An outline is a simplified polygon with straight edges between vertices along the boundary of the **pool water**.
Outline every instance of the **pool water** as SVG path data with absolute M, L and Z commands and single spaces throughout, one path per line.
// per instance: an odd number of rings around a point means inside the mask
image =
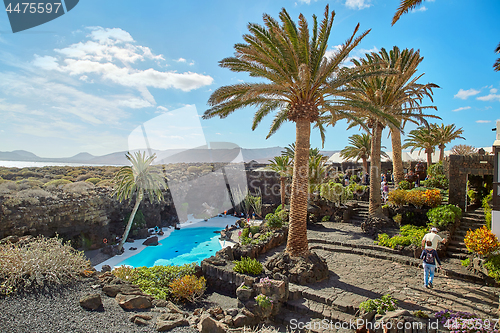
M 221 249 L 219 241 L 220 235 L 213 232 L 222 230 L 221 228 L 203 227 L 198 228 L 186 228 L 179 230 L 175 230 L 167 237 L 160 241 L 159 246 L 149 246 L 136 255 L 132 256 L 117 264 L 116 266 L 127 265 L 134 267 L 139 267 L 143 266 L 150 267 L 157 265 L 180 265 L 189 264 L 195 262 L 199 264 L 202 260 L 211 256 Z

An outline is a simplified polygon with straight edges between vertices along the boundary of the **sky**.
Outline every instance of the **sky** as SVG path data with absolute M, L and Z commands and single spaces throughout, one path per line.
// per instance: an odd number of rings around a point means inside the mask
M 100 155 L 132 149 L 137 133 L 148 133 L 152 146 L 162 139 L 161 148 L 191 148 L 211 142 L 227 142 L 246 148 L 283 147 L 295 141 L 295 125 L 288 123 L 269 139 L 265 140 L 273 117 L 265 118 L 254 132 L 250 129 L 255 109 L 249 108 L 238 110 L 226 118 L 201 119 L 211 93 L 219 87 L 252 80 L 246 73 L 236 73 L 218 66 L 219 61 L 234 54 L 234 44 L 242 42 L 249 22 L 262 24 L 262 14 L 266 13 L 276 18 L 284 7 L 295 21 L 302 12 L 310 23 L 314 14 L 321 18 L 327 3 L 336 14 L 327 50 L 332 52 L 352 34 L 356 25 L 360 23 L 360 32 L 372 29 L 351 54 L 352 58 L 360 58 L 366 53 L 394 47 L 418 49 L 425 60 L 419 65 L 420 83 L 433 82 L 441 87 L 434 90 L 434 103 L 427 99 L 424 105 L 435 105 L 443 123 L 463 128 L 465 140 L 456 140 L 447 145 L 447 150 L 456 144 L 466 144 L 478 147 L 490 146 L 496 138 L 492 129 L 500 115 L 500 72 L 495 72 L 492 67 L 498 55 L 494 51 L 500 40 L 500 2 L 496 0 L 467 1 L 429 0 L 391 26 L 391 20 L 400 0 L 374 0 L 230 1 L 172 1 L 84 0 L 67 13 L 52 21 L 22 32 L 12 33 L 6 12 L 0 16 L 0 151 L 26 150 L 43 157 L 68 157 L 83 152 Z M 358 128 L 347 130 L 345 122 L 327 129 L 324 150 L 340 150 L 348 144 L 348 137 L 359 132 Z M 321 147 L 319 132 L 312 130 L 310 146 Z M 385 130 L 382 144 L 390 150 L 390 141 Z M 406 133 L 415 127 L 405 127 Z

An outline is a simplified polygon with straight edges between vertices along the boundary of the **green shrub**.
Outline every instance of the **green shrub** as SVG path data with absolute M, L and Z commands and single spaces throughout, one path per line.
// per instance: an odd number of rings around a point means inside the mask
M 112 273 L 120 279 L 127 281 L 140 287 L 141 290 L 148 294 L 160 299 L 167 299 L 171 294 L 169 286 L 174 280 L 187 275 L 194 275 L 196 272 L 196 263 L 179 266 L 163 266 L 143 267 L 133 268 L 126 266 L 121 266 L 113 270 Z
M 429 315 L 422 311 L 422 310 L 418 310 L 414 312 L 413 311 L 413 315 L 418 318 L 422 318 L 425 319 L 429 318 Z
M 375 311 L 379 314 L 383 315 L 388 311 L 393 311 L 397 309 L 397 305 L 398 301 L 392 298 L 390 294 L 387 294 L 377 299 L 371 299 L 364 302 L 360 303 L 359 308 L 365 312 Z
M 461 265 L 465 267 L 468 267 L 470 264 L 470 258 L 468 258 L 464 260 L 461 260 Z
M 401 181 L 398 185 L 398 188 L 402 190 L 409 190 L 413 188 L 413 183 L 411 182 L 409 182 L 405 180 Z
M 482 207 L 484 208 L 486 224 L 487 228 L 491 230 L 492 211 L 492 207 L 490 206 L 489 202 L 491 202 L 493 194 L 493 190 L 491 190 L 489 194 L 483 198 L 482 203 Z
M 258 232 L 259 234 L 260 228 L 259 226 L 258 226 L 250 226 L 250 233 L 253 235 L 257 234 Z
M 77 251 L 72 248 L 69 242 L 65 243 L 59 238 L 47 238 L 40 236 L 26 243 L 4 244 L 0 246 L 0 294 L 7 295 L 13 292 L 20 291 L 40 290 L 47 286 L 51 286 L 69 283 L 78 279 L 86 271 L 91 269 L 90 261 L 85 258 L 83 252 Z
M 52 180 L 44 184 L 43 187 L 47 188 L 50 187 L 59 187 L 68 184 L 72 183 L 71 181 L 64 179 L 54 179 L 56 180 Z
M 189 302 L 193 303 L 200 299 L 203 295 L 206 289 L 206 281 L 203 276 L 199 278 L 194 275 L 186 275 L 172 281 L 169 286 L 171 293 L 176 300 L 185 300 Z
M 273 303 L 271 299 L 267 296 L 263 294 L 260 294 L 254 298 L 257 304 L 258 305 L 262 308 L 264 309 L 269 307 L 272 306 Z
M 131 230 L 136 230 L 141 229 L 146 227 L 146 221 L 143 213 L 142 210 L 138 209 L 134 217 L 133 222 L 131 228 Z M 126 217 L 123 222 L 125 226 L 126 226 L 130 217 L 131 213 L 127 213 Z
M 190 166 L 187 168 L 187 172 L 190 173 L 196 173 L 201 172 L 202 169 L 200 167 L 194 166 Z
M 323 222 L 327 222 L 330 221 L 330 216 L 326 215 L 325 217 L 324 215 L 321 221 Z
M 353 195 L 349 188 L 342 186 L 342 184 L 337 183 L 330 181 L 332 182 L 321 184 L 320 187 L 320 195 L 321 197 L 330 201 L 334 203 L 337 207 L 349 200 L 353 198 Z
M 428 168 L 427 172 L 429 176 L 434 177 L 445 174 L 444 169 L 443 162 L 441 161 L 432 165 Z
M 420 246 L 422 239 L 427 232 L 427 229 L 424 227 L 419 227 L 412 225 L 407 225 L 400 227 L 400 234 L 390 237 L 384 233 L 378 235 L 378 239 L 375 243 L 382 246 L 390 247 L 394 249 L 398 245 L 403 247 L 411 245 Z
M 393 217 L 393 221 L 399 224 L 401 224 L 402 220 L 402 216 L 401 214 L 397 214 Z
M 85 180 L 85 182 L 89 182 L 95 185 L 101 181 L 101 179 L 96 177 L 91 177 L 93 178 L 87 178 L 89 179 Z
M 276 214 L 282 210 L 282 205 L 281 204 L 276 208 L 275 213 Z
M 484 263 L 484 267 L 488 270 L 488 276 L 492 277 L 493 278 L 498 282 L 500 282 L 500 255 L 495 255 L 491 257 Z
M 442 228 L 446 228 L 450 223 L 454 223 L 456 219 L 460 219 L 462 215 L 461 209 L 456 206 L 452 205 L 443 205 L 432 209 L 427 212 L 427 216 L 431 224 L 436 227 Z
M 266 222 L 266 225 L 270 228 L 275 228 L 279 229 L 283 226 L 284 222 L 288 221 L 289 212 L 282 210 L 277 211 L 275 214 L 271 213 L 267 214 L 265 218 Z
M 261 263 L 255 259 L 252 259 L 248 257 L 242 257 L 240 261 L 234 261 L 232 262 L 236 265 L 233 268 L 234 271 L 240 273 L 254 275 L 258 275 L 262 273 L 263 267 Z
M 431 177 L 427 180 L 422 181 L 421 184 L 426 187 L 431 188 L 448 189 L 449 186 L 449 182 L 448 178 L 444 175 L 436 175 L 438 176 L 433 176 Z

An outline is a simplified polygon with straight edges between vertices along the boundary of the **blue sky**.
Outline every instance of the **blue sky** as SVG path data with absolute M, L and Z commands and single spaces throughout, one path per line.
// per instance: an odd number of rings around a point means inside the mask
M 433 82 L 441 86 L 434 92 L 434 103 L 445 124 L 453 123 L 463 128 L 466 141 L 458 140 L 447 146 L 463 143 L 479 147 L 491 145 L 495 137 L 491 130 L 500 116 L 500 74 L 491 67 L 498 55 L 493 52 L 500 41 L 500 2 L 496 0 L 468 1 L 428 0 L 414 12 L 404 15 L 395 26 L 391 26 L 391 19 L 399 4 L 399 0 L 273 1 L 140 1 L 112 0 L 100 1 L 86 0 L 80 2 L 72 11 L 46 24 L 15 34 L 11 32 L 6 13 L 0 15 L 0 151 L 27 150 L 43 157 L 64 157 L 83 152 L 99 155 L 128 149 L 130 135 L 143 123 L 155 123 L 157 133 L 165 125 L 165 132 L 159 135 L 173 148 L 185 148 L 205 142 L 220 141 L 231 142 L 245 148 L 256 148 L 287 145 L 295 140 L 294 124 L 287 124 L 270 139 L 265 140 L 272 118 L 265 119 L 255 131 L 251 131 L 252 109 L 239 110 L 225 119 L 193 120 L 192 114 L 180 117 L 176 110 L 183 108 L 202 115 L 211 92 L 221 86 L 248 80 L 247 74 L 231 72 L 218 66 L 218 61 L 233 54 L 235 43 L 241 42 L 248 22 L 262 23 L 262 14 L 267 13 L 276 18 L 283 6 L 295 20 L 301 12 L 311 21 L 312 14 L 322 17 L 326 3 L 337 13 L 329 42 L 329 50 L 342 43 L 351 35 L 357 23 L 361 25 L 360 31 L 371 30 L 351 56 L 360 58 L 365 52 L 394 47 L 419 49 L 424 59 L 418 71 L 425 74 L 419 83 Z M 357 129 L 346 131 L 346 125 L 341 123 L 327 131 L 325 150 L 339 150 L 346 146 L 349 135 L 357 133 Z M 318 133 L 313 131 L 311 138 L 312 146 L 321 147 Z M 189 141 L 188 136 L 195 133 L 206 138 Z M 390 143 L 385 134 L 383 144 L 390 150 Z

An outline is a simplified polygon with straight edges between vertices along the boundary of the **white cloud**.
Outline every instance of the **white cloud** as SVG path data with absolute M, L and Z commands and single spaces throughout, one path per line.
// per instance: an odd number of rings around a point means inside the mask
M 213 78 L 207 75 L 190 72 L 178 73 L 174 71 L 161 71 L 151 68 L 145 70 L 135 69 L 131 66 L 136 62 L 150 60 L 159 61 L 164 59 L 162 55 L 155 55 L 148 47 L 137 45 L 129 33 L 119 28 L 107 29 L 99 27 L 93 27 L 87 36 L 90 40 L 83 41 L 54 51 L 60 55 L 59 59 L 51 56 L 40 57 L 36 55 L 32 65 L 47 70 L 55 70 L 72 75 L 79 75 L 82 81 L 90 81 L 95 78 L 100 78 L 105 81 L 120 85 L 137 89 L 145 100 L 152 104 L 155 104 L 154 98 L 147 89 L 150 87 L 165 89 L 179 89 L 183 91 L 190 91 L 213 83 Z M 186 59 L 178 58 L 177 62 L 186 62 Z
M 471 89 L 467 90 L 459 89 L 458 93 L 454 95 L 454 98 L 459 98 L 465 100 L 470 97 L 476 95 L 480 93 L 480 91 L 479 90 Z
M 460 107 L 451 111 L 455 112 L 465 110 L 472 108 L 469 106 L 465 106 L 467 107 Z
M 366 53 L 379 52 L 379 49 L 376 47 L 374 47 L 370 49 L 354 49 L 346 59 L 341 65 L 342 68 L 342 66 L 349 67 L 354 67 L 354 64 L 352 63 L 352 59 L 354 59 L 358 60 L 364 57 Z M 325 57 L 331 58 L 335 56 L 340 50 L 342 46 L 343 45 L 334 45 L 331 49 L 326 51 L 325 53 Z
M 310 4 L 311 0 L 299 0 L 299 2 L 307 4 Z
M 349 8 L 349 9 L 360 10 L 367 8 L 371 6 L 371 4 L 369 4 L 370 0 L 346 0 L 345 5 L 345 6 Z
M 427 11 L 428 8 L 424 6 L 422 6 L 411 10 L 412 13 L 421 12 Z
M 490 89 L 490 93 L 494 94 L 498 92 L 499 91 L 495 88 L 491 88 L 493 89 Z
M 476 123 L 489 123 L 492 121 L 488 120 L 476 120 Z
M 164 113 L 168 111 L 169 111 L 169 109 L 163 106 L 157 106 L 155 113 Z
M 149 107 L 153 106 L 151 103 L 145 100 L 137 98 L 133 98 L 131 99 L 125 100 L 121 100 L 119 103 L 119 105 L 127 107 L 136 109 L 141 108 Z
M 191 61 L 189 64 L 189 66 L 193 66 L 195 63 L 195 61 Z
M 500 94 L 495 94 L 491 93 L 491 94 L 485 96 L 481 96 L 476 98 L 477 100 L 486 101 L 492 101 L 496 100 L 500 101 Z M 491 89 L 494 90 L 496 89 Z
M 33 65 L 37 67 L 41 68 L 45 70 L 59 70 L 59 66 L 57 62 L 57 58 L 50 56 L 44 56 L 42 57 L 36 54 L 34 55 L 35 59 L 32 62 Z

